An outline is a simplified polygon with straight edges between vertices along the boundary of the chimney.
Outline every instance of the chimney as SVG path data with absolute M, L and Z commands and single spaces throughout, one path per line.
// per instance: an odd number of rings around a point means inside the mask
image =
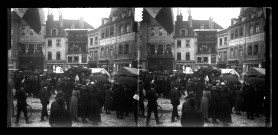
M 189 16 L 188 17 L 189 26 L 191 29 L 192 25 L 192 19 L 190 7 L 188 11 Z
M 59 18 L 59 22 L 61 27 L 63 27 L 63 17 L 61 13 L 60 12 Z
M 213 29 L 214 24 L 213 20 L 214 19 L 210 17 L 209 20 L 209 29 Z
M 177 21 L 183 21 L 183 17 L 181 13 L 179 14 L 181 15 L 177 15 Z
M 84 29 L 84 22 L 83 17 L 80 17 L 79 21 L 79 25 L 81 29 Z
M 51 21 L 49 22 L 54 21 L 54 17 L 51 13 L 50 15 L 47 15 L 47 21 Z

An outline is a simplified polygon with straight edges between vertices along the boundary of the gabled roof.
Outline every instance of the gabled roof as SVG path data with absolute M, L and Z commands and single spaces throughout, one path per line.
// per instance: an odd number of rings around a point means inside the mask
M 192 24 L 194 29 L 200 29 L 201 24 L 204 24 L 204 29 L 209 29 L 209 20 L 192 20 Z M 222 27 L 215 22 L 213 22 L 213 29 L 224 29 Z
M 79 24 L 79 20 L 71 20 L 63 19 L 63 28 L 71 28 L 71 25 L 74 24 L 75 24 L 75 28 L 78 28 L 76 29 L 81 28 Z M 87 29 L 93 29 L 94 27 L 89 24 L 85 21 L 84 22 L 84 28 Z M 58 23 L 59 25 L 59 21 L 57 21 Z

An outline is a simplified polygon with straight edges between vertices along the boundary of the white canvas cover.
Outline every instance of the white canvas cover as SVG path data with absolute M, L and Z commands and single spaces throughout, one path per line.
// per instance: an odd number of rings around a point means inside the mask
M 235 74 L 236 75 L 239 77 L 241 76 L 233 69 L 221 69 L 221 74 L 230 73 L 233 75 Z

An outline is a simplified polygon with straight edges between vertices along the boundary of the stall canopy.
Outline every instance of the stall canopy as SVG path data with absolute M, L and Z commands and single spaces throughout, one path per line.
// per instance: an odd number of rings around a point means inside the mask
M 221 74 L 225 74 L 229 73 L 233 75 L 237 75 L 239 77 L 241 76 L 233 69 L 221 69 Z
M 112 73 L 112 75 L 122 75 L 131 76 L 135 76 L 139 75 L 139 70 L 136 68 L 124 67 L 119 70 Z
M 91 71 L 91 75 L 90 76 L 100 75 L 104 75 L 108 77 L 108 80 L 111 80 L 111 75 L 103 68 L 89 68 Z
M 247 72 L 245 72 L 241 75 L 253 75 L 264 76 L 265 74 L 265 68 L 259 68 L 254 67 L 250 68 Z

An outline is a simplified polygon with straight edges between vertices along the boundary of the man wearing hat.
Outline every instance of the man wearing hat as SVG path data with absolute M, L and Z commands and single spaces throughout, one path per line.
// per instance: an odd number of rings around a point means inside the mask
M 17 126 L 19 126 L 19 119 L 21 112 L 22 111 L 23 111 L 25 119 L 26 124 L 30 124 L 31 123 L 28 119 L 27 112 L 27 107 L 26 109 L 27 103 L 26 101 L 27 97 L 26 93 L 24 89 L 25 86 L 22 82 L 20 85 L 20 89 L 16 91 L 15 97 L 17 100 L 17 112 L 15 124 Z
M 177 85 L 179 84 L 175 83 L 171 91 L 171 103 L 173 107 L 171 119 L 171 122 L 176 122 L 175 118 L 177 117 L 178 120 L 179 118 L 179 114 L 178 116 L 177 108 L 180 103 L 179 97 L 180 99 L 180 94 L 177 87 L 179 86 Z

